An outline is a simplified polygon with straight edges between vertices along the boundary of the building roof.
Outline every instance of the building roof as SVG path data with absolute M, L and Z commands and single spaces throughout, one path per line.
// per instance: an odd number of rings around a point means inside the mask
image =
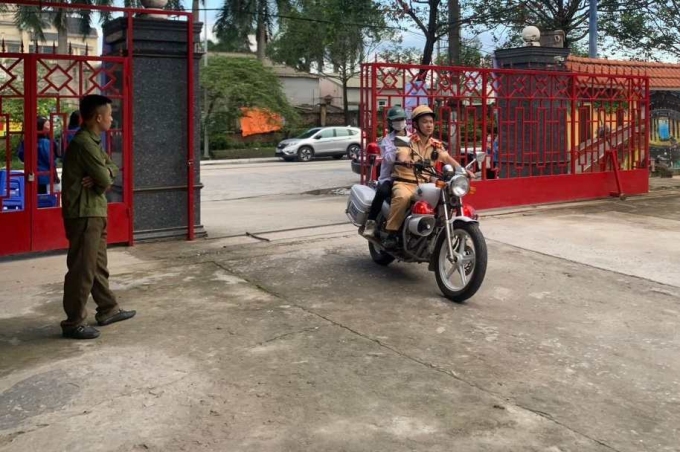
M 594 74 L 629 75 L 645 75 L 650 77 L 650 90 L 665 90 L 669 91 L 680 90 L 680 64 L 616 60 L 585 58 L 570 55 L 567 59 L 566 65 L 568 70 L 574 72 Z

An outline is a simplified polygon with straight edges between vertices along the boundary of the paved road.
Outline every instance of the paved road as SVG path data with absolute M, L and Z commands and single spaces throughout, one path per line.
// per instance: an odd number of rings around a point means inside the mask
M 246 164 L 207 165 L 201 167 L 201 179 L 205 187 L 202 192 L 202 222 L 210 237 L 218 237 L 276 230 L 332 224 L 346 221 L 344 206 L 346 201 L 344 197 L 314 194 L 319 190 L 350 186 L 358 181 L 358 176 L 351 171 L 350 161 L 344 160 L 323 160 L 306 163 L 290 162 L 281 162 Z
M 201 166 L 201 180 L 205 186 L 202 192 L 202 202 L 212 202 L 264 196 L 291 194 L 297 194 L 319 189 L 348 186 L 358 181 L 358 176 L 351 171 L 350 162 L 345 159 L 340 160 L 322 160 L 305 163 L 295 162 L 279 162 L 244 164 L 219 164 L 205 165 Z
M 371 262 L 365 241 L 346 225 L 263 235 L 263 241 L 250 237 L 148 244 L 111 250 L 112 286 L 123 306 L 139 310 L 136 319 L 102 328 L 103 338 L 88 344 L 58 339 L 64 256 L 14 261 L 0 266 L 0 448 L 3 452 L 85 450 L 112 451 L 322 451 L 591 452 L 677 451 L 680 440 L 680 363 L 677 350 L 680 346 L 680 260 L 680 192 L 660 196 L 485 218 L 481 226 L 489 239 L 489 268 L 480 293 L 461 306 L 442 299 L 427 266 L 395 263 L 386 268 Z M 321 217 L 332 197 L 316 196 L 300 206 Z M 251 215 L 276 203 L 250 205 Z

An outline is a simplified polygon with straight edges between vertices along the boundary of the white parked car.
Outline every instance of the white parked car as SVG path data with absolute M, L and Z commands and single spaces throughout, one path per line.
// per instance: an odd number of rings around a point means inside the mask
M 304 162 L 312 160 L 315 156 L 322 157 L 330 156 L 336 159 L 340 159 L 346 155 L 350 158 L 359 155 L 361 148 L 361 134 L 359 128 L 347 126 L 348 127 L 321 127 L 309 129 L 298 137 L 284 140 L 279 143 L 276 150 L 275 155 L 282 158 L 287 161 L 295 160 Z

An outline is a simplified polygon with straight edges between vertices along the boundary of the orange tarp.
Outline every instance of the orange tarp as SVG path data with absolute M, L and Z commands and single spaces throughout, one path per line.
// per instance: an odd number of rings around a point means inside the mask
M 242 117 L 240 118 L 241 132 L 242 136 L 246 136 L 273 132 L 281 130 L 283 125 L 283 118 L 276 114 L 266 110 L 251 108 L 252 109 L 242 108 Z

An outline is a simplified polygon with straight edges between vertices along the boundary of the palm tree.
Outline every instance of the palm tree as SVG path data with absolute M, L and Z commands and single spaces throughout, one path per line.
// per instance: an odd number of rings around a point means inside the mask
M 97 12 L 90 10 L 78 8 L 79 5 L 113 6 L 118 3 L 125 7 L 134 7 L 138 8 L 142 6 L 139 0 L 50 0 L 42 2 L 42 6 L 28 6 L 22 5 L 16 7 L 14 20 L 17 27 L 22 30 L 30 31 L 39 41 L 45 41 L 44 31 L 51 24 L 57 29 L 57 54 L 68 54 L 68 41 L 69 21 L 77 18 L 80 33 L 86 37 L 91 31 L 94 15 L 98 14 L 102 23 L 110 20 L 111 14 L 107 12 Z M 169 0 L 166 9 L 175 10 L 182 10 L 181 0 Z M 50 7 L 48 3 L 57 2 L 74 5 L 72 9 L 54 8 Z M 9 8 L 0 5 L 0 12 Z
M 257 39 L 257 56 L 258 60 L 264 60 L 267 41 L 272 33 L 272 29 L 276 15 L 289 9 L 291 0 L 224 0 L 224 3 L 218 15 L 215 26 L 217 36 L 221 42 L 230 42 L 236 49 L 243 50 L 249 49 L 249 35 L 255 34 Z

